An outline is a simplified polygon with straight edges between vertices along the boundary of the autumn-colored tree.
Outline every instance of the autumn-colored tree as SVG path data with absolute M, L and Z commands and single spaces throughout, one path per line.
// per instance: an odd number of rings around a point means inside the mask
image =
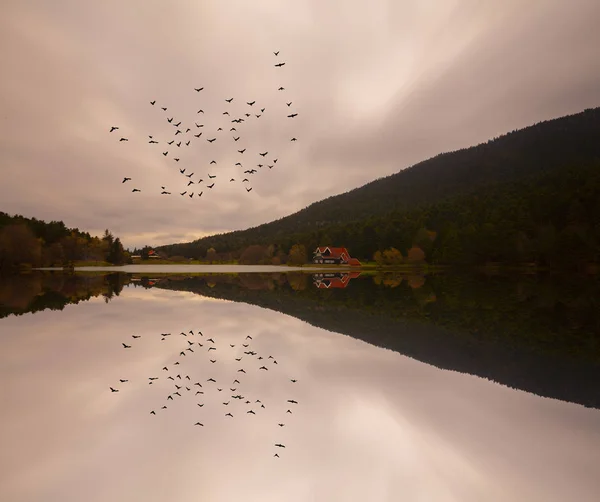
M 383 262 L 387 265 L 397 265 L 403 263 L 403 257 L 401 252 L 395 247 L 392 247 L 383 251 Z
M 375 261 L 378 266 L 382 266 L 384 263 L 383 254 L 381 253 L 382 252 L 378 250 L 374 253 L 373 258 L 374 262 Z
M 293 265 L 301 265 L 305 264 L 308 260 L 306 249 L 304 245 L 300 244 L 294 244 L 290 250 L 288 258 L 288 264 Z
M 258 245 L 251 245 L 246 248 L 241 255 L 239 259 L 239 264 L 245 264 L 249 265 L 262 264 L 268 256 L 268 251 L 265 247 Z
M 425 261 L 425 254 L 423 250 L 419 247 L 417 246 L 413 246 L 408 250 L 407 255 L 407 261 L 408 261 L 412 263 L 421 263 Z
M 207 261 L 212 264 L 213 262 L 217 261 L 218 258 L 217 253 L 215 249 L 211 247 L 211 248 L 208 249 L 206 253 L 206 261 Z
M 41 254 L 42 246 L 40 242 L 26 224 L 10 224 L 0 230 L 0 270 L 4 270 L 13 269 L 20 264 L 27 264 L 33 266 L 38 266 L 41 261 Z

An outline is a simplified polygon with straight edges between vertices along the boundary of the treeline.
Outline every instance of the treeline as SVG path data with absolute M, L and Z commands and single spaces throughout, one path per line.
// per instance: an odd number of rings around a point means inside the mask
M 69 267 L 77 261 L 101 261 L 117 265 L 126 263 L 130 261 L 129 254 L 124 249 L 120 240 L 107 229 L 102 237 L 95 237 L 76 228 L 67 228 L 62 221 L 55 221 L 47 222 L 33 218 L 29 218 L 19 215 L 12 216 L 0 211 L 0 274 L 5 274 L 20 270 L 25 267 L 48 267 L 52 266 Z
M 580 263 L 590 258 L 597 238 L 593 199 L 598 198 L 597 171 L 600 154 L 600 107 L 573 115 L 539 123 L 473 147 L 440 155 L 346 193 L 323 200 L 287 217 L 249 229 L 206 237 L 193 242 L 157 248 L 169 256 L 203 259 L 211 247 L 218 255 L 237 259 L 250 245 L 274 246 L 274 256 L 287 254 L 294 244 L 304 245 L 310 255 L 317 245 L 346 246 L 354 257 L 364 260 L 373 259 L 375 252 L 396 249 L 405 259 L 413 246 L 421 248 L 428 262 L 472 264 L 496 260 L 510 263 L 540 260 L 547 265 L 560 266 L 571 264 L 570 254 L 583 240 L 586 251 L 576 259 Z M 571 222 L 565 221 L 566 212 L 572 209 Z
M 249 232 L 244 236 L 234 233 L 206 238 L 194 243 L 163 247 L 160 251 L 198 259 L 221 254 L 250 263 L 284 263 L 292 248 L 301 250 L 305 260 L 310 259 L 315 248 L 324 245 L 348 247 L 351 255 L 363 260 L 374 260 L 385 266 L 411 261 L 425 261 L 432 264 L 455 265 L 477 265 L 493 262 L 512 264 L 532 263 L 549 268 L 582 270 L 593 263 L 600 264 L 600 158 L 585 164 L 557 168 L 549 172 L 535 174 L 515 181 L 488 186 L 475 193 L 449 198 L 437 203 L 365 218 L 348 224 L 334 224 L 304 232 L 290 231 L 274 237 L 255 235 Z

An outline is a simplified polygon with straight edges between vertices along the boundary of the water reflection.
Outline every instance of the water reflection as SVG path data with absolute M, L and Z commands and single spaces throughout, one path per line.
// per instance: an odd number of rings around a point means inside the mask
M 270 294 L 279 291 L 280 302 L 287 303 L 281 289 L 320 293 L 307 278 L 294 277 L 292 290 L 289 278 L 228 278 L 220 277 L 163 280 L 148 289 L 128 285 L 107 304 L 101 294 L 62 312 L 47 310 L 28 316 L 8 316 L 0 321 L 0 376 L 3 380 L 0 439 L 4 453 L 0 467 L 0 500 L 23 502 L 142 500 L 150 502 L 258 500 L 275 501 L 455 501 L 593 501 L 600 489 L 597 467 L 600 460 L 599 411 L 514 390 L 470 375 L 444 371 L 399 354 L 317 328 L 298 319 L 245 303 L 220 300 L 217 296 Z M 240 364 L 233 356 L 250 335 L 254 352 L 277 357 L 279 371 L 248 371 L 238 389 L 245 394 L 266 404 L 260 414 L 225 417 L 220 392 L 206 392 L 202 409 L 190 396 L 167 402 L 168 409 L 154 416 L 148 411 L 160 407 L 174 388 L 166 376 L 174 366 L 195 381 L 233 382 Z M 179 334 L 190 330 L 214 339 L 217 351 L 179 356 L 192 337 Z M 279 428 L 283 403 L 291 398 L 299 402 L 293 414 L 285 416 L 286 426 Z M 287 445 L 280 459 L 272 456 L 275 441 Z M 185 292 L 200 283 L 214 295 Z M 216 365 L 207 361 L 217 352 L 222 359 Z M 120 393 L 111 393 L 108 386 L 118 381 Z M 322 306 L 332 302 L 332 296 L 321 297 Z M 148 377 L 160 377 L 150 385 Z
M 192 292 L 204 297 L 249 303 L 297 317 L 315 326 L 354 337 L 401 353 L 434 366 L 484 377 L 514 388 L 591 407 L 600 407 L 600 396 L 595 383 L 600 380 L 600 283 L 576 278 L 532 276 L 479 276 L 455 275 L 425 276 L 413 274 L 351 275 L 341 274 L 332 278 L 320 274 L 284 273 L 268 274 L 234 274 L 133 276 L 125 274 L 83 276 L 55 274 L 34 274 L 0 287 L 0 315 L 50 308 L 63 308 L 65 304 L 100 295 L 107 301 L 118 294 L 124 285 Z M 346 287 L 322 286 L 326 280 L 334 279 Z

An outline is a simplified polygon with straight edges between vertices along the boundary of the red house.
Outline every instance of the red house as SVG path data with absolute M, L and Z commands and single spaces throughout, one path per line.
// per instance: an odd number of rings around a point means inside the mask
M 346 248 L 340 247 L 338 248 L 325 246 L 327 247 L 318 247 L 314 252 L 313 263 L 318 264 L 334 264 L 354 266 L 362 266 L 359 260 L 350 256 Z

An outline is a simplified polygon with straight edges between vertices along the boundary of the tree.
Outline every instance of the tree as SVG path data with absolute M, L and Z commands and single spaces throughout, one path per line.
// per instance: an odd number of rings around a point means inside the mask
M 0 231 L 0 270 L 6 269 L 7 270 L 13 269 L 22 264 L 27 264 L 33 266 L 38 266 L 41 261 L 41 252 L 42 248 L 41 241 L 37 239 L 28 226 L 24 224 L 12 224 L 4 227 Z
M 262 264 L 268 256 L 267 251 L 263 246 L 257 245 L 251 245 L 244 250 L 239 259 L 239 264 Z
M 206 253 L 206 261 L 207 261 L 212 264 L 215 261 L 217 261 L 217 253 L 215 249 L 211 247 L 211 248 L 208 249 Z
M 300 244 L 294 244 L 291 249 L 289 253 L 288 260 L 288 264 L 293 265 L 303 265 L 308 261 L 306 249 L 304 245 Z

